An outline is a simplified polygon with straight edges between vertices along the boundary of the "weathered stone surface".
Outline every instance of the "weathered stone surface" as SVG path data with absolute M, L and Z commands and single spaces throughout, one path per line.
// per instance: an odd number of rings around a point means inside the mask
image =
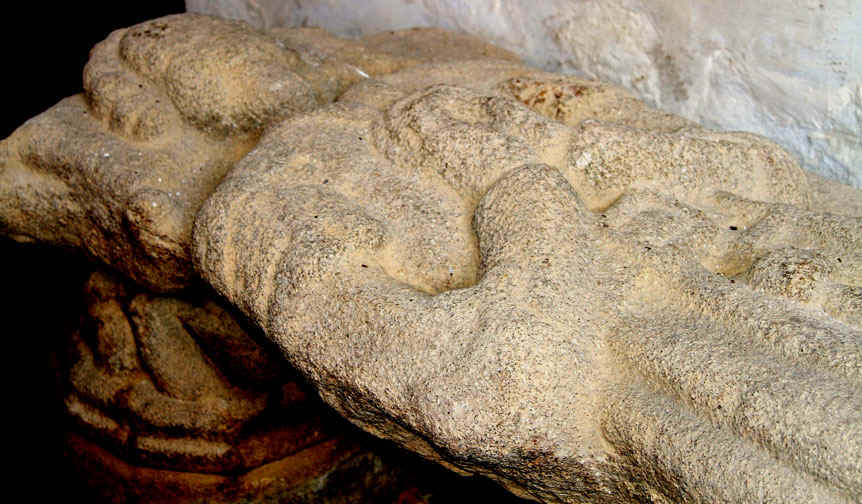
M 267 125 L 331 101 L 356 81 L 423 62 L 426 54 L 411 55 L 424 41 L 449 40 L 437 30 L 389 34 L 371 44 L 334 38 L 321 30 L 299 29 L 264 33 L 239 22 L 231 22 L 199 15 L 186 14 L 166 17 L 116 31 L 94 48 L 84 72 L 84 95 L 70 97 L 28 122 L 0 144 L 0 231 L 21 240 L 36 240 L 80 249 L 154 291 L 162 292 L 185 288 L 197 278 L 191 263 L 190 240 L 196 211 L 236 160 L 251 149 Z M 453 38 L 460 41 L 472 40 L 472 45 L 457 55 L 449 49 L 447 59 L 511 54 L 468 37 Z
M 706 131 L 631 102 L 611 88 L 527 72 L 504 62 L 417 67 L 354 87 L 337 103 L 287 120 L 269 130 L 206 202 L 195 225 L 195 258 L 204 277 L 262 327 L 332 406 L 358 425 L 457 470 L 487 474 L 518 494 L 550 502 L 853 502 L 862 497 L 862 329 L 859 325 L 862 235 L 860 216 L 824 212 L 823 200 L 841 193 L 859 205 L 861 193 L 816 182 L 816 191 L 787 153 L 759 136 Z

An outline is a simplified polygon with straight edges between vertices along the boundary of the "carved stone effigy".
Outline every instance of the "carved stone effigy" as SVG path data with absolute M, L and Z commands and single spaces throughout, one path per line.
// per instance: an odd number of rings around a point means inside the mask
M 267 124 L 330 101 L 359 79 L 428 61 L 442 61 L 489 54 L 511 60 L 511 54 L 473 38 L 435 30 L 391 32 L 361 42 L 338 39 L 319 29 L 301 28 L 262 33 L 240 24 L 197 15 L 178 15 L 119 30 L 94 48 L 84 74 L 85 95 L 70 97 L 24 125 L 0 144 L 0 231 L 22 241 L 41 241 L 78 248 L 136 281 L 138 287 L 109 274 L 95 273 L 86 284 L 88 313 L 72 338 L 65 385 L 65 409 L 74 426 L 66 438 L 71 466 L 101 499 L 112 502 L 243 502 L 250 500 L 381 499 L 407 484 L 430 486 L 401 467 L 404 462 L 390 453 L 383 457 L 344 426 L 328 419 L 323 406 L 313 398 L 241 328 L 221 304 L 197 294 L 165 295 L 199 281 L 190 261 L 191 228 L 197 210 L 235 160 L 251 147 Z
M 200 275 L 255 322 L 328 403 L 352 422 L 457 471 L 487 475 L 521 496 L 553 502 L 855 502 L 862 495 L 862 193 L 804 173 L 785 151 L 755 134 L 714 132 L 647 106 L 615 86 L 533 70 L 476 41 L 463 55 L 443 50 L 410 60 L 409 40 L 447 40 L 440 32 L 415 32 L 351 43 L 311 30 L 263 34 L 237 24 L 193 16 L 174 16 L 117 32 L 95 50 L 85 76 L 86 98 L 68 98 L 0 143 L 0 221 L 6 234 L 80 247 L 153 291 L 178 289 Z M 256 411 L 255 395 L 216 387 L 205 365 L 180 369 L 176 358 L 190 347 L 168 345 L 178 353 L 151 354 L 165 370 L 149 374 L 152 390 L 175 398 L 206 391 L 207 415 L 193 417 L 226 434 Z M 141 302 L 125 307 L 153 320 L 185 320 L 175 304 Z M 105 391 L 103 378 L 72 373 L 73 388 L 98 407 Z M 125 357 L 105 358 L 91 345 L 80 352 L 81 370 L 127 365 Z M 109 439 L 117 439 L 99 413 L 80 406 L 79 418 Z M 94 319 L 117 322 L 109 308 L 98 308 Z M 136 414 L 157 428 L 168 417 Z M 212 437 L 202 424 L 193 434 L 210 442 Z M 128 411 L 145 411 L 144 403 L 125 402 Z M 382 62 L 373 72 L 363 57 Z
M 319 29 L 282 29 L 266 34 L 244 24 L 184 13 L 117 30 L 94 48 L 84 71 L 84 94 L 70 97 L 26 123 L 0 144 L 0 231 L 21 241 L 38 241 L 79 248 L 156 292 L 176 291 L 198 279 L 191 262 L 190 244 L 193 221 L 200 206 L 235 162 L 254 146 L 265 126 L 332 101 L 351 84 L 370 75 L 382 74 L 429 60 L 428 51 L 440 60 L 488 56 L 514 59 L 507 52 L 467 36 L 451 35 L 434 29 L 393 32 L 370 38 L 368 42 L 340 40 Z M 419 50 L 426 43 L 437 43 L 437 51 Z
M 456 469 L 489 475 L 520 495 L 551 502 L 852 502 L 862 496 L 862 306 L 862 218 L 823 211 L 808 178 L 785 152 L 758 135 L 706 131 L 646 107 L 613 87 L 535 72 L 507 63 L 426 65 L 355 85 L 337 103 L 283 122 L 269 130 L 208 199 L 196 223 L 195 252 L 202 275 L 261 326 L 337 410 L 363 428 Z M 852 192 L 857 209 L 862 196 Z

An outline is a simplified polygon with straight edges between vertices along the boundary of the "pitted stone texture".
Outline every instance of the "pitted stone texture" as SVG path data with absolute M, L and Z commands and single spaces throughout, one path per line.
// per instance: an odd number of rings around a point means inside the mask
M 745 132 L 712 132 L 674 115 L 659 111 L 632 97 L 626 90 L 609 84 L 540 72 L 501 59 L 437 64 L 428 63 L 357 84 L 342 97 L 341 102 L 356 102 L 383 110 L 390 140 L 382 140 L 378 146 L 397 158 L 399 152 L 411 158 L 410 149 L 392 151 L 391 143 L 420 142 L 427 155 L 416 161 L 395 159 L 396 163 L 429 162 L 449 166 L 446 156 L 465 158 L 466 162 L 495 164 L 494 155 L 512 164 L 524 159 L 519 137 L 527 138 L 538 159 L 553 166 L 566 166 L 566 176 L 571 179 L 591 210 L 606 208 L 631 186 L 656 186 L 685 201 L 702 201 L 718 189 L 758 200 L 790 203 L 809 208 L 813 197 L 806 175 L 784 150 L 762 137 Z M 472 159 L 458 154 L 458 141 L 482 146 L 487 153 Z M 517 100 L 550 121 L 510 104 L 512 99 Z M 837 197 L 840 185 L 822 189 L 831 197 Z M 474 176 L 484 170 L 474 168 L 459 176 Z M 405 94 L 414 94 L 420 98 L 403 98 Z M 480 194 L 486 185 L 477 185 Z M 438 173 L 448 170 L 437 166 Z
M 70 97 L 28 122 L 0 144 L 0 231 L 22 241 L 34 240 L 81 249 L 155 292 L 173 291 L 190 285 L 197 279 L 191 263 L 190 241 L 194 218 L 202 204 L 233 164 L 251 149 L 266 126 L 332 101 L 354 82 L 424 62 L 427 55 L 418 49 L 425 40 L 449 40 L 443 31 L 429 30 L 393 34 L 369 44 L 335 38 L 321 30 L 295 29 L 264 33 L 242 23 L 189 14 L 165 17 L 113 32 L 106 40 L 95 46 L 84 72 L 84 95 Z M 471 58 L 489 54 L 514 56 L 469 37 L 454 38 L 473 43 L 457 57 Z
M 155 291 L 170 291 L 190 285 L 195 277 L 190 260 L 189 242 L 195 213 L 233 162 L 251 147 L 252 143 L 244 139 L 215 140 L 194 129 L 181 127 L 155 143 L 137 143 L 112 133 L 88 106 L 82 95 L 66 98 L 46 112 L 30 120 L 0 144 L 0 231 L 22 241 L 39 241 L 80 249 Z M 160 120 L 168 121 L 172 115 L 155 115 Z
M 401 93 L 409 93 L 435 85 L 445 84 L 465 87 L 484 92 L 494 92 L 517 100 L 543 115 L 573 127 L 588 119 L 599 119 L 605 123 L 666 132 L 671 132 L 697 125 L 679 116 L 658 110 L 635 98 L 630 92 L 619 86 L 603 82 L 539 71 L 535 69 L 504 58 L 483 58 L 474 60 L 467 64 L 460 62 L 430 62 L 379 77 L 379 81 L 397 88 Z M 364 86 L 375 85 L 375 80 L 365 81 L 348 91 L 349 99 L 362 102 Z
M 646 108 L 593 108 L 609 115 L 562 122 L 539 103 L 510 92 L 519 71 L 499 63 L 443 65 L 441 84 L 419 88 L 397 74 L 355 86 L 341 101 L 273 127 L 231 173 L 204 206 L 195 228 L 195 257 L 203 276 L 251 317 L 317 387 L 323 398 L 354 423 L 457 470 L 487 474 L 518 494 L 550 502 L 852 502 L 862 497 L 862 330 L 858 324 L 862 226 L 858 216 L 823 213 L 804 173 L 776 146 L 754 135 L 705 132 L 669 117 L 669 127 L 643 128 L 660 120 L 658 111 L 644 120 Z M 843 192 L 861 202 L 859 192 Z
M 197 473 L 219 473 L 251 469 L 296 452 L 330 437 L 320 419 L 321 411 L 291 374 L 259 341 L 261 335 L 252 336 L 219 304 L 210 300 L 161 297 L 138 292 L 104 273 L 94 273 L 86 284 L 87 315 L 71 339 L 66 409 L 80 430 L 129 463 L 157 468 Z

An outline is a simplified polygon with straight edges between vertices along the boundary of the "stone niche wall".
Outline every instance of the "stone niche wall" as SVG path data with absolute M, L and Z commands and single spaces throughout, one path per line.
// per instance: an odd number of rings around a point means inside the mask
M 186 0 L 187 10 L 246 20 L 259 27 L 316 25 L 342 36 L 359 36 L 385 30 L 421 26 L 433 26 L 471 33 L 517 53 L 533 66 L 623 84 L 654 105 L 717 129 L 750 131 L 770 137 L 797 155 L 805 168 L 855 187 L 862 187 L 862 49 L 862 3 L 857 0 L 722 0 L 469 0 L 364 0 L 360 9 L 354 0 Z

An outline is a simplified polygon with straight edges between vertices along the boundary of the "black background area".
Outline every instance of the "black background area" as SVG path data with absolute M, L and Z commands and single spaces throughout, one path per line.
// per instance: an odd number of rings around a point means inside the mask
M 2 338 L 0 346 L 4 372 L 3 416 L 6 459 L 12 473 L 5 476 L 7 497 L 17 493 L 21 501 L 46 502 L 55 500 L 89 502 L 89 498 L 69 473 L 63 454 L 63 414 L 55 379 L 58 345 L 63 339 L 63 327 L 80 314 L 82 308 L 81 287 L 91 266 L 75 252 L 36 245 L 20 245 L 0 235 L 0 266 L 3 280 L 0 307 Z M 91 48 L 114 30 L 130 26 L 149 19 L 185 11 L 184 1 L 110 2 L 43 2 L 27 0 L 7 3 L 0 18 L 0 37 L 2 52 L 0 78 L 0 139 L 6 138 L 22 123 L 46 110 L 64 98 L 82 92 L 82 72 Z

